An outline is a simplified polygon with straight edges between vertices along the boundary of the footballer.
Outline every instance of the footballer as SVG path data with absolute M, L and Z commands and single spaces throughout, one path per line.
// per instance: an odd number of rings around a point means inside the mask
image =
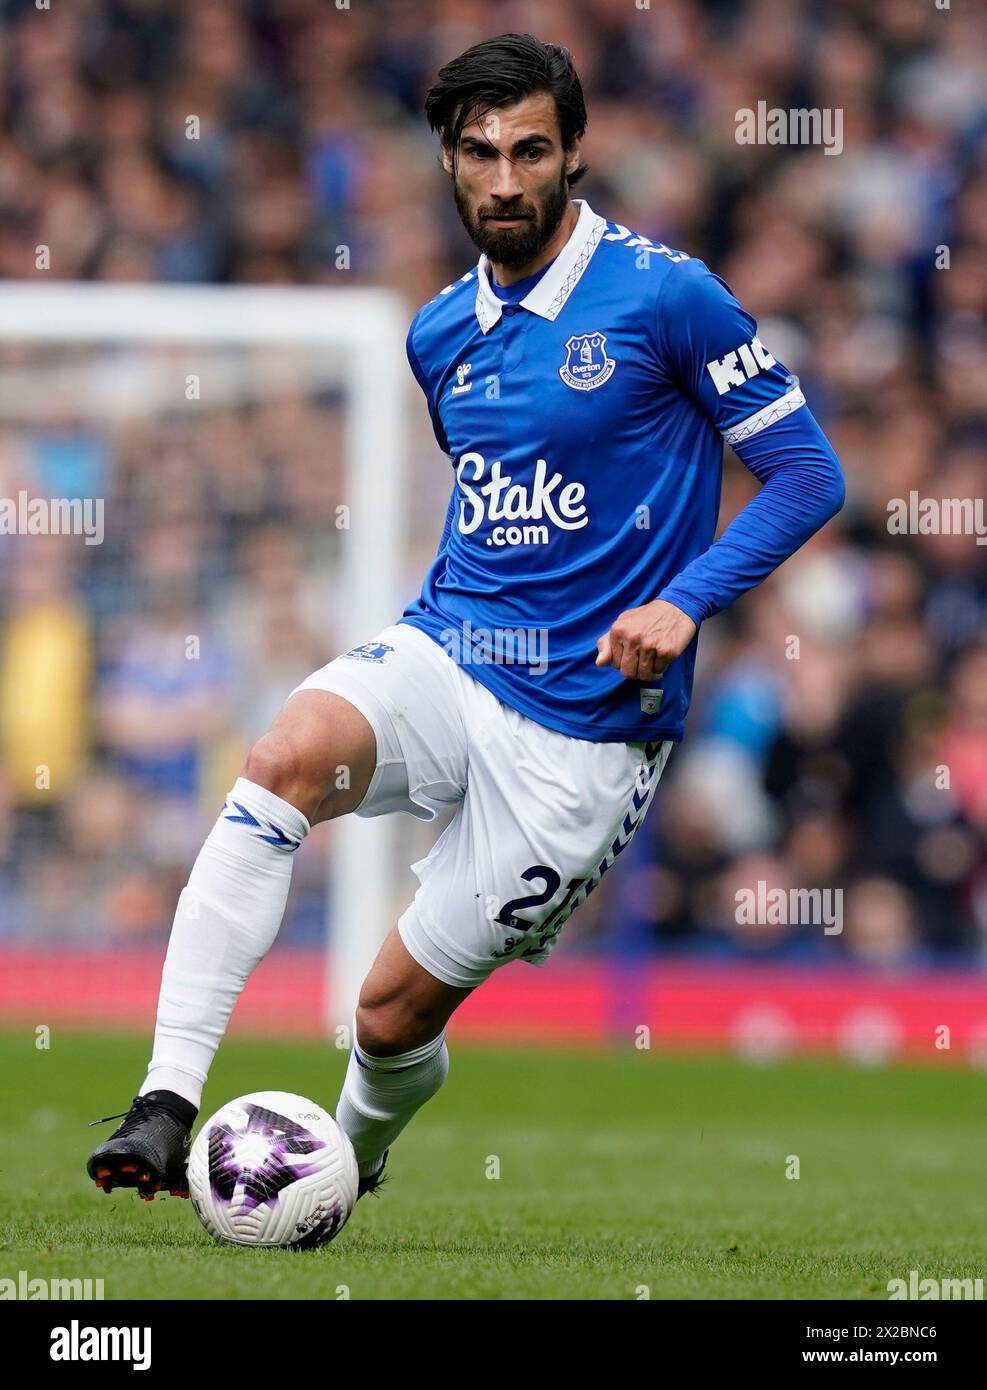
M 673 744 L 682 739 L 701 623 L 768 576 L 841 508 L 845 490 L 838 461 L 798 387 L 725 283 L 700 261 L 621 226 L 571 194 L 585 172 L 580 145 L 588 121 L 580 82 L 567 50 L 529 35 L 508 34 L 479 43 L 442 68 L 424 103 L 461 220 L 480 254 L 476 265 L 417 312 L 406 341 L 410 368 L 424 393 L 438 446 L 450 460 L 452 489 L 441 542 L 420 594 L 394 623 L 304 680 L 248 756 L 180 896 L 164 965 L 152 1055 L 146 1078 L 119 1128 L 90 1157 L 87 1170 L 98 1186 L 187 1195 L 186 1157 L 206 1075 L 243 985 L 276 939 L 286 904 L 294 855 L 313 824 L 347 814 L 375 816 L 401 811 L 426 820 L 453 806 L 453 821 L 414 870 L 421 886 L 381 948 L 360 993 L 349 1063 L 335 1115 L 355 1147 L 362 1194 L 379 1186 L 389 1147 L 447 1077 L 446 1024 L 458 1006 L 496 970 L 517 961 L 544 965 L 566 921 L 613 864 L 643 821 Z M 715 542 L 724 440 L 763 486 Z M 350 768 L 350 789 L 335 786 L 339 766 Z

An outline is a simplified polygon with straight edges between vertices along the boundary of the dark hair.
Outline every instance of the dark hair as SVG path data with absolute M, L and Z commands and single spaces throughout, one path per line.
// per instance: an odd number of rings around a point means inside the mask
M 542 90 L 553 95 L 564 149 L 570 149 L 576 137 L 582 135 L 588 122 L 582 88 L 569 51 L 559 45 L 546 43 L 529 34 L 509 33 L 478 43 L 442 67 L 425 98 L 425 113 L 432 130 L 439 132 L 443 145 L 455 154 L 466 121 L 499 107 L 509 105 Z M 571 187 L 588 171 L 583 164 L 567 177 Z

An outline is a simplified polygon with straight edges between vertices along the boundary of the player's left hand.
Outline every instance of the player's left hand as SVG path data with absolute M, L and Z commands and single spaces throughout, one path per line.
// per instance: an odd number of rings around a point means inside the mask
M 655 601 L 621 613 L 608 632 L 597 640 L 596 666 L 614 666 L 627 679 L 651 680 L 662 674 L 669 664 L 684 651 L 697 631 L 695 622 L 674 605 L 662 600 Z

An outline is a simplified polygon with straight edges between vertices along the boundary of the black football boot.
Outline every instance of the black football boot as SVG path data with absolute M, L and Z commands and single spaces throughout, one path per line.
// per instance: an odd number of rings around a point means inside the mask
M 121 1118 L 123 1122 L 112 1135 L 94 1150 L 87 1163 L 87 1172 L 98 1187 L 108 1194 L 115 1188 L 137 1188 L 140 1197 L 150 1201 L 161 1190 L 173 1196 L 188 1198 L 187 1161 L 191 1143 L 190 1132 L 197 1114 L 197 1108 L 174 1092 L 163 1090 L 137 1096 L 126 1114 L 92 1122 L 98 1124 Z
M 384 1172 L 389 1150 L 385 1150 L 379 1169 L 372 1175 L 359 1179 L 357 1196 L 357 1200 L 368 1194 L 377 1194 L 379 1188 L 386 1180 Z

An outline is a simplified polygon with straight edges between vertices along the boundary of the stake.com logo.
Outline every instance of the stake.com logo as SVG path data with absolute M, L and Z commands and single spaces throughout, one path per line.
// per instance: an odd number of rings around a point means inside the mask
M 531 486 L 515 482 L 511 476 L 502 474 L 502 461 L 493 462 L 487 474 L 486 461 L 480 453 L 470 452 L 461 456 L 456 469 L 457 482 L 464 496 L 460 504 L 458 526 L 463 535 L 472 534 L 485 522 L 534 522 L 530 525 L 495 525 L 486 539 L 487 546 L 531 544 L 547 544 L 550 538 L 549 523 L 562 530 L 576 530 L 586 526 L 589 518 L 584 504 L 585 486 L 577 482 L 564 483 L 561 473 L 554 473 L 548 478 L 548 464 L 542 457 L 537 460 Z

